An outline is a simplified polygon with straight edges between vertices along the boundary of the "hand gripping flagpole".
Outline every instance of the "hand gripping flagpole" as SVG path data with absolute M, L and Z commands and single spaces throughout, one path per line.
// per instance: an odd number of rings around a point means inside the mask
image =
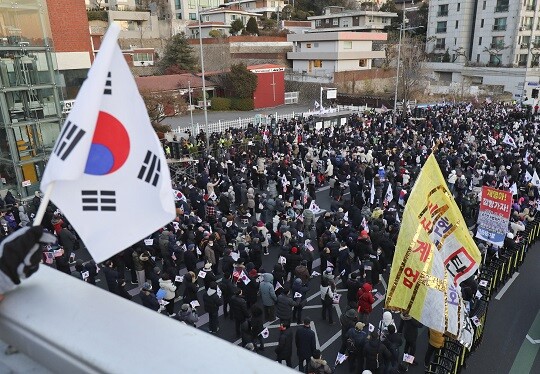
M 54 188 L 55 182 L 52 182 L 48 184 L 48 185 L 44 195 L 42 199 L 35 217 L 34 216 L 33 226 L 37 226 L 41 224 L 42 221 L 52 194 L 52 192 Z

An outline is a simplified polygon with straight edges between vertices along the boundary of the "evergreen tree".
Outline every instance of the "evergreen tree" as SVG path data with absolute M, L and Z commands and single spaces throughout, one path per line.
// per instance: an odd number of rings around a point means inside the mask
M 193 54 L 193 48 L 189 45 L 185 33 L 181 33 L 175 35 L 167 42 L 163 57 L 159 64 L 163 71 L 169 68 L 173 67 L 179 70 L 190 71 L 194 71 L 196 66 L 196 60 Z
M 232 65 L 230 71 L 226 76 L 225 82 L 227 82 L 227 89 L 233 97 L 240 98 L 252 98 L 255 90 L 257 86 L 257 76 L 246 68 L 248 67 L 243 63 Z
M 256 20 L 254 17 L 250 17 L 247 23 L 246 28 L 247 33 L 251 35 L 258 35 L 259 33 L 258 25 Z
M 244 25 L 241 19 L 236 19 L 231 23 L 231 27 L 229 31 L 231 35 L 237 35 L 242 32 L 243 28 L 244 30 Z

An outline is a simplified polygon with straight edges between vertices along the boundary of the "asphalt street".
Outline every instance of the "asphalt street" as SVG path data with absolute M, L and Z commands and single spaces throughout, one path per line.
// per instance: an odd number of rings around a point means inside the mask
M 540 245 L 535 245 L 530 251 L 512 284 L 496 293 L 489 306 L 486 329 L 482 344 L 467 360 L 467 373 L 540 373 L 540 357 L 537 353 L 540 346 L 540 284 L 537 279 L 540 272 Z M 340 304 L 334 306 L 334 324 L 330 325 L 321 318 L 320 275 L 310 281 L 307 303 L 303 311 L 303 317 L 310 317 L 312 321 L 312 329 L 316 332 L 317 342 L 326 360 L 332 365 L 335 360 L 341 344 L 341 336 L 339 316 L 345 312 L 346 298 L 346 290 L 338 283 L 338 292 L 343 295 Z M 382 317 L 388 272 L 383 275 L 384 280 L 377 286 L 377 297 L 369 322 L 374 325 L 378 324 Z M 260 354 L 270 359 L 275 360 L 274 350 L 279 336 L 279 320 L 265 324 L 269 328 L 270 336 L 264 340 L 266 349 Z M 423 359 L 427 346 L 427 329 L 422 327 L 419 335 L 416 355 L 419 365 L 410 367 L 409 373 L 424 373 Z M 241 343 L 235 336 L 234 322 L 224 318 L 220 312 L 218 336 L 235 344 Z M 321 209 L 330 209 L 330 200 L 327 189 L 323 188 L 317 192 L 317 202 Z M 270 255 L 263 257 L 263 268 L 272 269 L 278 258 L 278 248 L 271 248 Z M 208 329 L 208 318 L 199 306 L 200 320 L 197 326 L 204 331 Z M 336 373 L 348 373 L 347 362 L 336 367 Z M 83 249 L 76 252 L 78 257 L 86 261 L 90 258 L 87 252 Z M 100 272 L 98 287 L 106 288 L 105 279 Z M 312 268 L 321 274 L 320 262 L 317 258 Z M 202 303 L 203 282 L 199 280 L 199 299 Z M 131 286 L 130 294 L 134 295 L 138 294 L 138 288 Z M 293 367 L 297 367 L 299 361 L 293 352 Z M 181 300 L 175 302 L 175 312 L 181 307 Z M 394 320 L 399 324 L 399 315 L 394 313 Z M 126 280 L 129 286 L 129 274 L 126 274 Z M 136 295 L 133 301 L 141 302 Z M 294 323 L 291 328 L 296 328 Z

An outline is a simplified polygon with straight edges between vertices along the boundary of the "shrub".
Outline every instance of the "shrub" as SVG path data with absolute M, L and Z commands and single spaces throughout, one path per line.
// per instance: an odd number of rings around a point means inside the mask
M 213 97 L 211 100 L 211 109 L 217 111 L 226 111 L 231 109 L 231 99 L 229 98 L 217 97 Z
M 245 111 L 249 111 L 254 109 L 254 103 L 252 98 L 233 98 L 231 101 L 231 109 L 234 110 Z

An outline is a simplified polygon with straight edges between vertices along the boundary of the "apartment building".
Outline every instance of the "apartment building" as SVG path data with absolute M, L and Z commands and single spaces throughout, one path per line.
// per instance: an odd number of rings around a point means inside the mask
M 365 70 L 371 69 L 373 59 L 385 57 L 385 51 L 373 51 L 373 41 L 383 42 L 387 40 L 387 33 L 355 32 L 320 32 L 318 33 L 294 34 L 287 35 L 287 40 L 293 43 L 293 51 L 287 53 L 287 58 L 292 61 L 293 65 L 291 77 L 288 79 L 295 80 L 294 76 L 303 81 L 311 80 L 332 82 L 334 73 L 339 72 Z
M 540 48 L 540 8 L 538 0 L 483 0 L 445 1 L 430 1 L 429 9 L 426 52 L 442 58 L 446 53 L 446 63 L 466 65 L 473 77 L 469 79 L 474 85 L 491 84 L 502 84 L 505 91 L 513 92 L 516 97 L 529 94 L 532 89 L 527 89 L 528 83 L 532 78 L 534 85 L 538 84 Z M 463 79 L 458 68 L 452 69 L 445 67 L 445 72 L 441 74 L 452 81 Z M 486 67 L 493 68 L 488 76 L 482 74 L 478 68 L 473 73 L 474 67 Z M 496 71 L 501 68 L 518 70 L 506 70 L 507 79 Z
M 307 32 L 349 31 L 378 32 L 382 32 L 386 27 L 390 26 L 392 19 L 398 17 L 397 13 L 383 12 L 367 10 L 347 10 L 343 7 L 335 6 L 331 6 L 324 8 L 322 15 L 309 17 L 308 18 L 312 23 L 311 29 Z
M 203 38 L 211 37 L 209 33 L 213 30 L 217 30 L 224 36 L 228 36 L 231 23 L 236 20 L 241 20 L 245 26 L 250 18 L 253 17 L 257 20 L 262 16 L 258 13 L 253 13 L 241 10 L 236 10 L 225 8 L 217 8 L 215 9 L 210 9 L 201 11 L 201 34 Z M 198 22 L 194 22 L 187 25 L 188 30 L 187 35 L 193 38 L 198 38 L 199 31 L 198 28 Z
M 226 6 L 231 9 L 239 9 L 254 13 L 258 13 L 265 17 L 270 18 L 272 14 L 282 10 L 285 5 L 287 5 L 287 1 L 283 0 L 239 0 L 235 1 L 230 1 L 226 3 Z

